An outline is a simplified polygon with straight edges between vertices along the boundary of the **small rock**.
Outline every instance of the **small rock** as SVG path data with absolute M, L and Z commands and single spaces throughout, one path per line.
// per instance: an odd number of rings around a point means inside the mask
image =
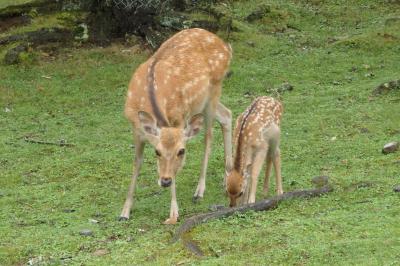
M 399 142 L 391 142 L 386 144 L 385 144 L 382 150 L 383 155 L 384 154 L 387 154 L 395 152 L 399 149 Z
M 94 219 L 89 219 L 89 221 L 88 219 L 89 223 L 95 224 L 99 223 L 99 221 Z
M 92 230 L 88 229 L 84 229 L 80 231 L 79 234 L 83 236 L 92 236 L 93 234 Z
M 290 83 L 286 82 L 282 84 L 281 87 L 281 91 L 292 91 L 294 88 Z
M 312 179 L 312 183 L 317 187 L 322 187 L 328 185 L 329 179 L 329 177 L 327 176 L 317 176 L 313 178 Z
M 365 73 L 365 77 L 373 77 L 376 75 L 374 73 L 370 72 L 366 74 Z
M 109 254 L 109 251 L 106 249 L 99 249 L 93 252 L 94 257 L 95 256 L 103 256 Z
M 394 185 L 393 191 L 396 192 L 400 192 L 400 185 L 396 185 L 395 187 Z
M 251 47 L 255 47 L 255 43 L 252 41 L 247 41 L 246 44 Z
M 63 209 L 62 211 L 65 213 L 71 213 L 75 212 L 75 209 Z
M 226 207 L 222 204 L 213 204 L 211 205 L 210 205 L 208 209 L 211 211 L 217 211 Z

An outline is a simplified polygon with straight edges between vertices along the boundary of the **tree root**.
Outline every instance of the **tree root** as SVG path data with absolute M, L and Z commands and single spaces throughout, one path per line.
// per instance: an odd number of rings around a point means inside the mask
M 332 187 L 328 185 L 320 188 L 305 190 L 301 190 L 284 193 L 284 194 L 250 204 L 245 205 L 233 208 L 225 208 L 217 211 L 196 215 L 189 218 L 176 230 L 172 238 L 172 244 L 180 239 L 184 239 L 184 234 L 185 234 L 196 226 L 211 220 L 220 218 L 224 217 L 228 217 L 236 213 L 244 213 L 251 210 L 256 211 L 266 211 L 277 207 L 278 203 L 284 200 L 295 198 L 311 197 L 315 197 L 333 191 Z

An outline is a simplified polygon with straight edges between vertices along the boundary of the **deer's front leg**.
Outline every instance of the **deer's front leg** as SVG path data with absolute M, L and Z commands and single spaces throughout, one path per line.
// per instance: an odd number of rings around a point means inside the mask
M 264 150 L 260 150 L 262 151 L 258 151 L 254 157 L 251 172 L 251 182 L 250 193 L 248 203 L 254 203 L 255 201 L 256 196 L 257 186 L 258 177 L 262 168 L 263 163 L 265 159 L 266 153 Z
M 130 213 L 133 203 L 133 198 L 135 190 L 137 178 L 138 178 L 143 160 L 143 152 L 145 144 L 145 143 L 141 138 L 140 136 L 136 135 L 135 136 L 135 163 L 133 172 L 130 185 L 128 191 L 127 197 L 124 204 L 119 220 L 125 220 L 129 219 Z
M 225 180 L 227 175 L 232 169 L 232 118 L 231 111 L 227 108 L 221 103 L 218 103 L 216 113 L 216 119 L 220 124 L 222 129 L 224 145 L 225 163 L 225 164 L 224 187 L 226 184 L 226 180 Z
M 176 224 L 178 220 L 179 215 L 178 212 L 178 206 L 176 198 L 176 192 L 175 179 L 172 180 L 171 189 L 171 203 L 170 212 L 170 216 L 166 221 L 165 219 L 164 224 Z

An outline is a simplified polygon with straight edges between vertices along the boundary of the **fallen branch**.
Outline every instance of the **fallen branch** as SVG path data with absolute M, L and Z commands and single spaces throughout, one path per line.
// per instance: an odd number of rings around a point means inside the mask
M 65 42 L 73 40 L 73 35 L 71 31 L 67 29 L 54 27 L 52 28 L 44 28 L 34 31 L 32 31 L 0 38 L 0 45 L 6 45 L 13 42 L 22 41 L 30 42 L 36 45 L 40 44 L 44 44 L 50 42 Z
M 25 137 L 24 140 L 25 141 L 29 143 L 41 144 L 48 145 L 55 145 L 63 147 L 64 146 L 70 147 L 75 146 L 74 144 L 70 143 L 66 143 L 65 140 L 61 140 L 58 142 L 53 142 L 38 140 L 36 140 L 28 138 Z
M 332 191 L 333 189 L 328 185 L 320 188 L 305 190 L 301 190 L 284 193 L 284 194 L 260 201 L 252 204 L 248 204 L 241 206 L 233 208 L 226 208 L 212 212 L 196 215 L 189 218 L 178 228 L 172 238 L 172 243 L 173 243 L 180 239 L 186 233 L 198 225 L 204 223 L 213 219 L 216 219 L 224 217 L 228 217 L 236 213 L 244 213 L 251 210 L 256 211 L 264 211 L 272 209 L 276 207 L 281 201 L 293 198 L 311 197 L 315 197 Z

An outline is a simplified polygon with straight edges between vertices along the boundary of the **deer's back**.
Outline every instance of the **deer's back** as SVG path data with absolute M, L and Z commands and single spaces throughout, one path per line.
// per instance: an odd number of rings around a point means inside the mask
M 162 44 L 155 54 L 139 67 L 134 74 L 129 85 L 128 95 L 125 108 L 125 114 L 136 126 L 138 122 L 137 111 L 145 111 L 152 114 L 152 109 L 148 92 L 149 88 L 149 71 L 150 67 L 154 62 L 154 88 L 156 99 L 160 109 L 172 126 L 183 126 L 185 119 L 195 114 L 202 112 L 208 102 L 218 100 L 221 92 L 217 85 L 221 82 L 225 75 L 229 65 L 231 57 L 231 51 L 230 46 L 226 44 L 215 35 L 207 31 L 200 29 L 190 29 L 179 32 Z

